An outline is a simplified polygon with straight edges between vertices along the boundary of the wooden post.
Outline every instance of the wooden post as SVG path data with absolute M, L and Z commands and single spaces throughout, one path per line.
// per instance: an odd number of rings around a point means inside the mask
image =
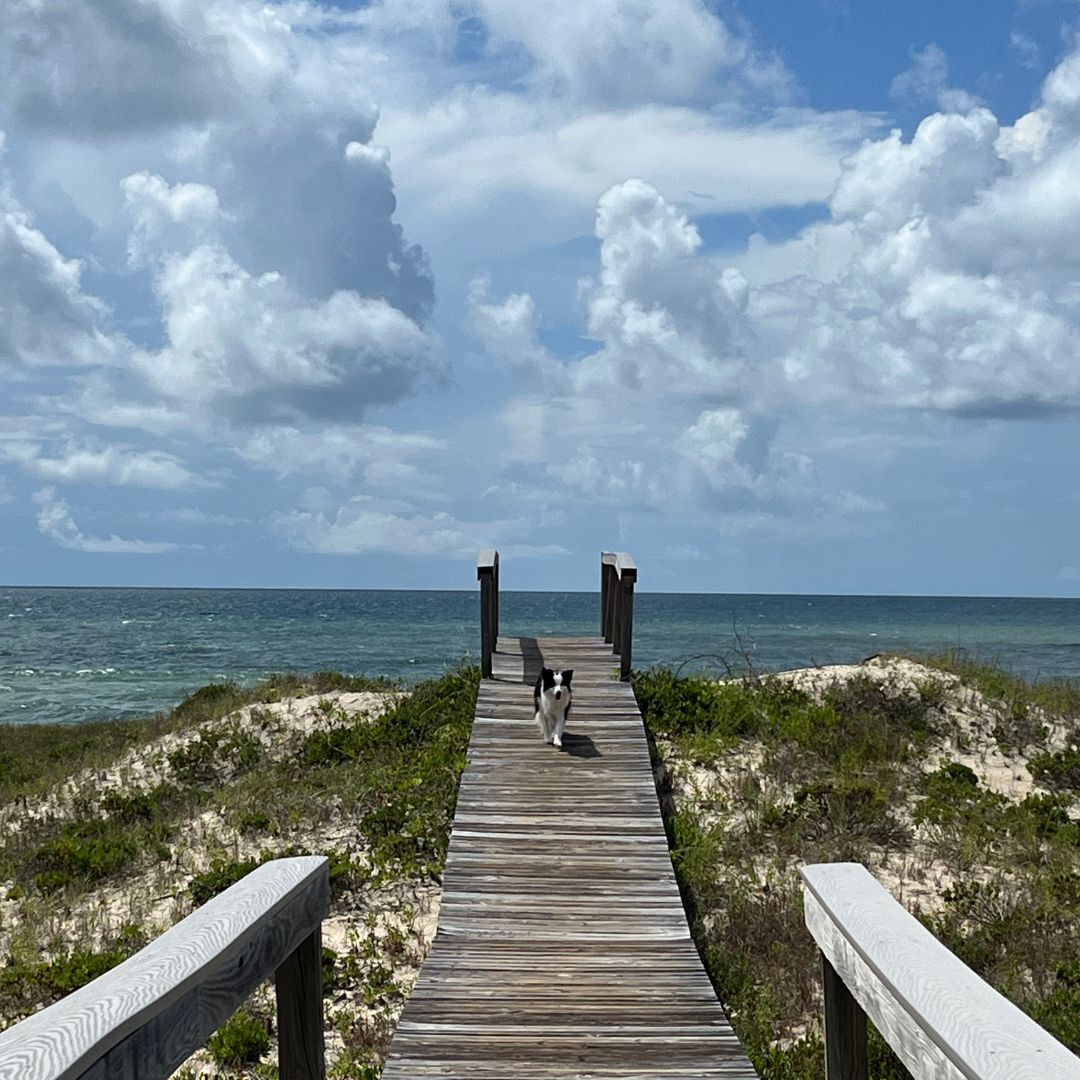
M 867 1033 L 867 1017 L 827 958 L 822 953 L 826 1070 L 826 1080 L 868 1080 Z
M 279 1080 L 325 1080 L 321 926 L 318 926 L 275 971 L 279 1052 Z
M 622 612 L 623 592 L 618 571 L 618 555 L 613 567 L 611 591 L 611 625 L 610 623 L 612 651 L 614 655 L 619 655 L 621 648 Z
M 616 636 L 620 658 L 620 678 L 624 681 L 629 678 L 632 662 L 633 615 L 634 589 L 637 576 L 637 570 L 632 558 L 627 553 L 618 553 L 616 560 L 616 569 L 618 574 L 617 595 L 618 622 Z
M 484 549 L 479 553 L 477 575 L 480 582 L 481 654 L 481 672 L 483 678 L 492 678 L 492 653 L 497 651 L 498 623 L 498 577 L 499 557 L 496 549 Z
M 616 578 L 615 563 L 616 557 L 615 553 L 601 552 L 601 634 L 605 643 L 613 643 L 614 610 L 615 598 L 615 584 Z
M 499 564 L 498 553 L 496 552 L 494 564 L 493 616 L 492 623 L 492 651 L 497 652 L 500 622 L 499 618 L 500 604 L 500 590 L 499 577 L 500 573 Z

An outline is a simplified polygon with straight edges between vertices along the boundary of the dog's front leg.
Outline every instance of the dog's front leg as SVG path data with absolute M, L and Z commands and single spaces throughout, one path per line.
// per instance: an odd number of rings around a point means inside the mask
M 562 736 L 566 723 L 566 715 L 564 711 L 555 719 L 551 741 L 558 748 L 562 748 Z

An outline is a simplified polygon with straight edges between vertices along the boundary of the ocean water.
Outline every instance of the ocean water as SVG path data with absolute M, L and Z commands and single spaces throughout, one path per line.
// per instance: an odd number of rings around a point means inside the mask
M 173 706 L 189 691 L 214 680 L 254 681 L 274 672 L 331 669 L 414 680 L 441 672 L 479 649 L 478 592 L 471 591 L 218 590 L 0 587 L 0 722 L 74 722 L 105 717 L 130 717 Z M 634 665 L 744 666 L 747 661 L 762 670 L 855 661 L 882 650 L 931 651 L 956 647 L 1030 677 L 1080 677 L 1080 599 L 1055 599 L 642 593 L 635 595 Z M 597 634 L 600 601 L 596 593 L 502 593 L 500 632 L 510 635 Z

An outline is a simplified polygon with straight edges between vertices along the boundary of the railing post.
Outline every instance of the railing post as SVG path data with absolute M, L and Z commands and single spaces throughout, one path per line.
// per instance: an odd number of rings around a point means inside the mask
M 632 651 L 634 588 L 637 576 L 637 570 L 632 558 L 627 553 L 619 553 L 616 560 L 616 567 L 618 575 L 617 593 L 618 599 L 617 608 L 618 614 L 616 631 L 617 651 L 620 656 L 620 678 L 624 681 L 629 678 L 632 664 Z
M 480 585 L 481 655 L 481 673 L 483 678 L 492 678 L 492 653 L 497 651 L 498 623 L 498 575 L 499 557 L 496 549 L 485 549 L 480 552 L 478 560 L 477 575 Z
M 325 1080 L 321 929 L 320 925 L 293 951 L 275 971 L 279 1051 L 279 1080 Z
M 615 553 L 601 552 L 601 634 L 605 643 L 612 644 L 613 640 L 616 571 L 615 564 L 616 557 Z
M 610 626 L 612 650 L 614 655 L 619 655 L 621 647 L 622 613 L 623 593 L 618 571 L 617 557 L 613 569 L 611 591 L 611 621 Z
M 827 958 L 822 953 L 826 1071 L 826 1080 L 868 1080 L 867 1031 L 867 1017 Z

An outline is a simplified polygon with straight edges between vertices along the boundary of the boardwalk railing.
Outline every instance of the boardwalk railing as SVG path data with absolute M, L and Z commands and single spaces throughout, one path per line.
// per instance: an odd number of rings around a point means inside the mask
M 0 1080 L 165 1080 L 243 1003 L 261 981 L 276 975 L 280 1080 L 324 1080 L 321 954 L 321 922 L 329 911 L 328 859 L 306 856 L 266 862 L 115 968 L 51 1006 L 0 1033 Z
M 637 568 L 630 554 L 606 552 L 601 554 L 601 631 L 606 643 L 612 644 L 614 654 L 620 656 L 620 677 L 624 680 L 629 678 L 632 660 L 633 614 L 634 587 L 637 579 Z
M 612 652 L 620 657 L 620 679 L 629 679 L 632 662 L 634 588 L 637 578 L 637 569 L 633 559 L 628 553 L 606 553 L 601 553 L 601 632 L 605 642 L 613 646 Z M 492 654 L 496 652 L 499 633 L 499 555 L 496 549 L 483 549 L 478 556 L 477 577 L 480 583 L 481 673 L 483 678 L 492 678 Z
M 1080 1060 L 1035 1022 L 976 975 L 914 918 L 859 863 L 814 864 L 803 868 L 805 922 L 820 948 L 823 962 L 827 1080 L 863 1080 L 867 1079 L 866 1020 L 868 1015 L 916 1080 L 1080 1080 Z
M 480 552 L 478 560 L 477 575 L 480 585 L 481 649 L 481 673 L 483 678 L 492 678 L 492 653 L 496 651 L 499 631 L 499 555 L 496 549 L 485 549 Z

